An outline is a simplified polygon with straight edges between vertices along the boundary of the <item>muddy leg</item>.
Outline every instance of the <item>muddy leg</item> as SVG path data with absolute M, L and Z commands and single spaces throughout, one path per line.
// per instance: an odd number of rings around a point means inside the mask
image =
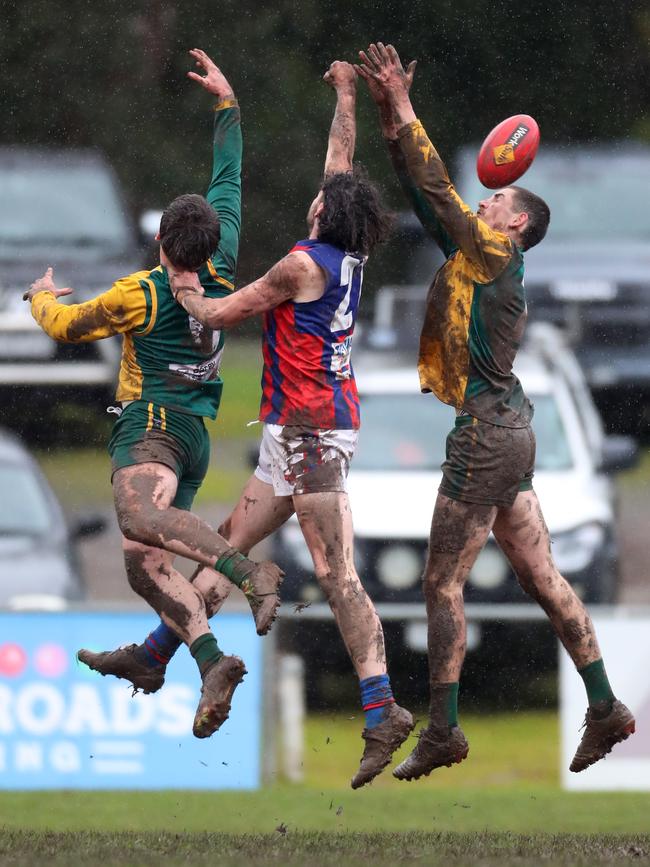
M 200 636 L 209 632 L 205 603 L 201 592 L 191 584 L 179 573 L 172 566 L 173 557 L 166 551 L 141 545 L 123 538 L 123 546 L 126 570 L 130 586 L 151 605 L 161 618 L 188 646 Z
M 428 621 L 428 653 L 432 716 L 443 710 L 434 699 L 441 686 L 458 683 L 466 649 L 466 626 L 464 613 L 463 588 L 472 567 L 487 539 L 497 511 L 496 507 L 463 503 L 439 494 L 433 514 L 428 553 L 423 582 Z
M 494 535 L 513 567 L 522 588 L 539 603 L 549 617 L 556 633 L 579 670 L 600 658 L 600 651 L 591 618 L 571 586 L 558 571 L 553 561 L 549 535 L 535 491 L 520 492 L 510 509 L 500 509 L 494 525 Z
M 263 482 L 254 475 L 248 481 L 234 510 L 219 528 L 218 532 L 223 536 L 232 547 L 247 555 L 252 547 L 270 535 L 290 517 L 294 510 L 291 497 L 279 497 L 274 495 L 272 486 Z M 198 567 L 191 580 L 202 593 L 205 599 L 208 616 L 210 619 L 222 606 L 232 589 L 232 584 L 218 572 L 206 567 Z
M 386 673 L 386 662 L 382 627 L 373 604 L 364 589 L 354 566 L 352 518 L 347 494 L 335 492 L 294 495 L 294 503 L 297 517 L 314 562 L 315 572 L 332 610 L 342 637 L 356 672 L 360 680 Z
M 113 480 L 114 497 L 119 527 L 126 539 L 144 546 L 162 548 L 174 554 L 186 557 L 204 565 L 213 566 L 217 559 L 230 548 L 228 542 L 209 525 L 191 513 L 171 506 L 177 487 L 176 474 L 166 466 L 156 463 L 146 463 L 120 469 L 115 474 Z

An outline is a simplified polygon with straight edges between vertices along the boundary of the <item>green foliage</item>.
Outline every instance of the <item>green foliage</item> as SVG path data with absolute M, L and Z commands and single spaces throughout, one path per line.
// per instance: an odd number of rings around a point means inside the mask
M 459 144 L 479 140 L 502 117 L 524 110 L 539 119 L 544 141 L 648 136 L 648 64 L 649 14 L 642 0 L 613 5 L 609 0 L 549 5 L 545 0 L 499 0 L 487 5 L 476 0 L 359 0 L 355 3 L 282 0 L 266 5 L 250 0 L 196 0 L 190 5 L 173 0 L 107 0 L 100 4 L 74 0 L 62 5 L 40 0 L 24 0 L 5 9 L 0 45 L 4 61 L 1 103 L 4 142 L 95 146 L 105 151 L 122 177 L 133 211 L 162 206 L 177 193 L 204 189 L 209 175 L 210 97 L 185 78 L 188 49 L 197 45 L 209 51 L 228 74 L 242 103 L 246 144 L 244 218 L 240 279 L 248 280 L 267 267 L 304 231 L 304 216 L 319 182 L 334 97 L 319 80 L 332 59 L 350 59 L 373 38 L 395 42 L 406 60 L 417 57 L 420 63 L 414 87 L 414 102 L 441 153 L 449 158 Z M 358 156 L 386 185 L 393 203 L 401 206 L 401 198 L 390 174 L 371 105 L 365 93 L 360 94 Z

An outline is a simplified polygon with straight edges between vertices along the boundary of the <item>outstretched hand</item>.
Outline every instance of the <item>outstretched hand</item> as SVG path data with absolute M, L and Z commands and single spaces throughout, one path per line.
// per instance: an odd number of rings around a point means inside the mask
M 346 88 L 355 89 L 357 74 L 353 65 L 344 61 L 333 61 L 322 79 L 335 90 Z
M 188 52 L 196 60 L 196 66 L 200 68 L 205 74 L 203 75 L 193 71 L 188 71 L 187 75 L 215 96 L 221 101 L 225 99 L 234 97 L 233 90 L 225 76 L 218 67 L 205 52 L 200 49 L 193 49 Z
M 57 288 L 53 280 L 53 271 L 52 267 L 48 267 L 44 275 L 31 284 L 29 290 L 23 294 L 23 300 L 31 302 L 32 298 L 38 293 L 44 291 L 50 291 L 56 298 L 71 294 L 74 291 L 70 288 Z
M 366 81 L 372 98 L 380 106 L 388 101 L 390 94 L 408 94 L 413 81 L 417 60 L 411 61 L 405 71 L 396 49 L 391 45 L 385 46 L 382 42 L 370 44 L 368 50 L 359 52 L 361 63 L 354 66 L 356 73 Z

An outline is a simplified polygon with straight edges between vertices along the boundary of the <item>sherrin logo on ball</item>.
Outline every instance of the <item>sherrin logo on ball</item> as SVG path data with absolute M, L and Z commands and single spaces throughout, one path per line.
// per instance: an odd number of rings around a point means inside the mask
M 531 164 L 537 152 L 540 137 L 538 125 L 532 117 L 523 114 L 510 117 L 498 124 L 486 137 L 480 149 L 477 160 L 477 172 L 479 179 L 484 186 L 493 189 L 503 187 L 513 183 L 524 174 Z

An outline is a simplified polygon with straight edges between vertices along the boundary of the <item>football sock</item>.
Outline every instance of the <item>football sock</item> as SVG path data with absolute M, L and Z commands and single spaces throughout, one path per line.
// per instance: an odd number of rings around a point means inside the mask
M 367 729 L 371 729 L 377 726 L 385 719 L 388 708 L 395 701 L 392 691 L 388 674 L 384 674 L 366 678 L 360 681 L 361 701 L 365 716 L 365 724 Z
M 246 557 L 234 548 L 230 548 L 221 555 L 214 565 L 214 569 L 222 574 L 237 586 L 243 589 L 242 585 L 247 578 L 254 569 L 257 564 Z
M 433 728 L 450 728 L 458 725 L 458 702 L 459 682 L 443 684 L 431 684 L 430 712 L 430 723 Z
M 224 656 L 213 634 L 209 632 L 197 638 L 191 645 L 189 649 L 199 668 L 202 677 L 206 672 Z
M 173 630 L 161 621 L 158 627 L 149 634 L 144 642 L 143 648 L 145 661 L 153 667 L 161 665 L 166 665 L 179 647 L 183 643 Z
M 605 701 L 611 711 L 611 703 L 616 699 L 610 685 L 605 669 L 603 660 L 600 658 L 578 671 L 584 682 L 586 688 L 589 706 L 592 707 Z

